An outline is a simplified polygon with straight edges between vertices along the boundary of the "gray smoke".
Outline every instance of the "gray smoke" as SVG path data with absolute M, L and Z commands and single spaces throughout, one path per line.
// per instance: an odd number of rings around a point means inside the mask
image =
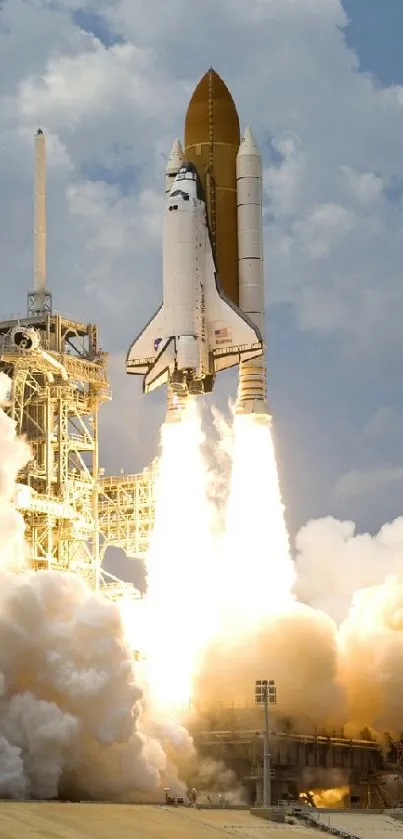
M 157 742 L 151 745 L 138 729 L 141 691 L 136 683 L 132 655 L 125 641 L 118 608 L 90 592 L 78 577 L 53 571 L 19 575 L 0 575 L 0 766 L 0 796 L 46 798 L 62 795 L 96 798 L 130 798 L 136 790 L 152 790 L 158 787 L 166 756 Z
M 139 731 L 142 691 L 136 683 L 132 653 L 126 641 L 118 608 L 90 591 L 76 575 L 45 572 L 34 573 L 27 570 L 23 519 L 13 504 L 18 473 L 31 456 L 27 443 L 16 437 L 14 423 L 0 407 L 0 756 L 0 797 L 23 798 L 53 798 L 59 795 L 95 798 L 131 798 L 137 790 L 144 791 L 156 789 L 160 783 L 160 774 L 165 768 L 165 756 L 161 744 Z M 11 383 L 4 374 L 0 374 L 0 404 L 4 404 Z
M 338 656 L 335 624 L 326 614 L 295 602 L 282 613 L 267 619 L 257 630 L 232 639 L 224 638 L 218 643 L 213 643 L 206 654 L 197 684 L 197 697 L 202 707 L 234 706 L 240 708 L 253 705 L 254 680 L 271 677 L 276 682 L 277 696 L 276 716 L 292 718 L 305 731 L 313 730 L 316 724 L 321 723 L 336 727 L 342 724 L 346 711 L 346 693 L 338 678 Z

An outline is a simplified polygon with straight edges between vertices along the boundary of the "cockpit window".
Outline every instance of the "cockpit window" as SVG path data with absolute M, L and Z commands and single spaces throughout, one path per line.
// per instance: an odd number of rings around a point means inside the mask
M 171 193 L 170 197 L 180 196 L 186 201 L 190 200 L 189 199 L 189 194 L 181 190 L 175 190 L 175 191 Z

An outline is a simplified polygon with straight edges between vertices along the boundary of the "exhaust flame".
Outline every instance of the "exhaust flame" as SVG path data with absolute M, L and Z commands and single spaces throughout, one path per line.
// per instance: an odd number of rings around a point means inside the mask
M 330 789 L 314 789 L 300 794 L 299 799 L 305 802 L 309 805 L 318 808 L 334 808 L 336 809 L 343 806 L 345 799 L 349 796 L 350 792 L 349 786 L 342 786 L 342 787 Z
M 291 590 L 295 579 L 294 567 L 290 555 L 289 540 L 284 518 L 284 509 L 281 498 L 274 448 L 269 421 L 263 422 L 253 415 L 235 416 L 233 431 L 233 454 L 231 483 L 227 508 L 222 587 L 220 600 L 227 612 L 232 630 L 241 627 L 243 633 L 258 627 L 267 616 L 282 610 L 292 602 Z
M 278 705 L 272 715 L 289 718 L 291 726 L 308 733 L 318 727 L 330 730 L 343 728 L 352 736 L 360 736 L 364 725 L 375 731 L 400 731 L 403 727 L 400 676 L 403 657 L 403 583 L 393 579 L 358 594 L 353 603 L 348 619 L 340 627 L 324 612 L 297 601 L 294 594 L 295 566 L 291 560 L 270 424 L 252 416 L 239 416 L 234 419 L 231 435 L 225 433 L 225 448 L 232 461 L 226 512 L 221 531 L 217 532 L 217 509 L 209 498 L 222 496 L 221 474 L 217 493 L 211 492 L 211 475 L 204 460 L 201 422 L 194 402 L 190 402 L 182 421 L 163 427 L 155 527 L 148 558 L 148 594 L 141 606 L 145 611 L 142 632 L 146 659 L 144 667 L 151 713 L 158 709 L 157 718 L 186 710 L 191 697 L 193 711 L 222 704 L 251 704 L 255 678 L 275 679 Z M 311 576 L 311 590 L 316 593 L 318 576 L 326 577 L 334 555 L 317 551 L 318 561 Z M 371 544 L 370 538 L 346 537 L 346 556 Z M 304 584 L 305 599 L 309 600 L 309 581 L 305 563 Z M 325 541 L 328 520 L 321 523 L 321 541 Z M 394 551 L 396 539 L 390 539 Z
M 313 790 L 312 795 L 314 803 L 317 808 L 336 808 L 343 805 L 345 799 L 349 796 L 350 790 L 348 786 L 342 786 L 344 787 L 324 790 Z
M 213 631 L 215 610 L 213 603 L 214 547 L 212 532 L 213 511 L 206 495 L 207 471 L 201 449 L 204 439 L 201 429 L 201 421 L 195 400 L 189 400 L 179 422 L 165 424 L 162 428 L 162 450 L 157 481 L 155 525 L 147 558 L 147 593 L 145 601 L 145 653 L 149 696 L 153 707 L 159 710 L 179 711 L 188 708 L 192 690 L 192 683 L 200 655 Z
M 220 644 L 221 650 L 230 648 L 240 636 L 247 636 L 261 626 L 264 621 L 293 604 L 292 588 L 295 576 L 284 518 L 270 424 L 252 416 L 235 417 L 232 438 L 232 471 L 224 531 L 218 534 L 216 512 L 206 494 L 209 476 L 202 449 L 201 419 L 195 402 L 190 401 L 181 422 L 166 424 L 162 430 L 162 449 L 156 498 L 156 519 L 147 560 L 148 588 L 144 604 L 146 672 L 150 701 L 153 708 L 174 713 L 188 708 L 201 669 L 206 666 L 206 651 L 212 642 Z

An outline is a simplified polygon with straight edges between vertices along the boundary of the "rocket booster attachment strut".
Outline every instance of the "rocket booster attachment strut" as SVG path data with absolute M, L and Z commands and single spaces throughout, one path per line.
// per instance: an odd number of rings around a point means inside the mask
M 262 355 L 263 345 L 258 327 L 225 296 L 218 282 L 207 221 L 206 208 L 200 180 L 193 163 L 183 163 L 173 183 L 166 201 L 163 236 L 163 303 L 158 311 L 130 347 L 126 361 L 126 372 L 143 376 L 143 391 L 147 393 L 164 384 L 169 384 L 176 393 L 182 395 L 198 395 L 212 390 L 217 372 Z

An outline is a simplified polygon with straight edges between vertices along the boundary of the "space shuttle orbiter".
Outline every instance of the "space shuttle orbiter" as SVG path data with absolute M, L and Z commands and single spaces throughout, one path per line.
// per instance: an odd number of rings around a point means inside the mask
M 184 162 L 180 167 L 167 194 L 163 230 L 163 301 L 160 308 L 130 347 L 126 361 L 126 372 L 143 376 L 143 390 L 147 393 L 167 383 L 177 395 L 196 395 L 212 391 L 217 372 L 262 355 L 263 343 L 257 326 L 226 297 L 220 286 L 213 255 L 204 197 L 200 180 L 194 164 Z

